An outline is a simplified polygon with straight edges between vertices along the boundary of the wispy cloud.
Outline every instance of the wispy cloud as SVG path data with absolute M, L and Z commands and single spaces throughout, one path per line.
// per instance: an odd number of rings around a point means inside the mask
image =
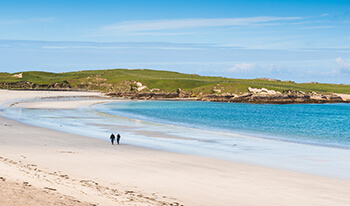
M 133 33 L 128 33 L 128 35 L 139 35 L 156 36 L 171 36 L 186 35 L 197 34 L 194 32 L 135 32 Z
M 299 29 L 324 29 L 335 28 L 335 26 L 311 26 L 309 27 L 303 27 Z
M 206 50 L 206 48 L 185 47 L 181 47 L 161 46 L 149 46 L 145 47 L 135 46 L 42 46 L 42 49 L 61 50 L 67 49 L 68 50 L 82 49 L 87 50 L 111 50 L 130 49 L 146 49 L 165 50 Z
M 340 57 L 339 57 L 335 59 L 336 64 L 340 67 L 342 68 L 346 68 L 350 69 L 350 64 L 345 62 L 345 60 L 344 60 Z
M 255 69 L 256 65 L 255 63 L 238 63 L 240 64 L 235 64 L 235 66 L 226 70 L 227 72 L 240 73 L 244 73 L 251 72 Z
M 222 47 L 215 44 L 202 44 L 180 43 L 158 42 L 97 42 L 63 41 L 37 41 L 15 40 L 0 40 L 0 47 L 9 47 L 18 48 L 27 47 L 49 50 L 113 50 L 130 49 L 134 49 L 141 50 L 139 49 L 152 50 L 207 50 L 212 49 L 214 50 Z
M 336 58 L 335 61 L 336 63 L 340 69 L 341 74 L 342 73 L 345 73 L 350 74 L 350 63 L 345 62 L 345 60 L 344 60 L 340 57 Z
M 312 52 L 319 51 L 325 51 L 340 52 L 346 52 L 346 53 L 350 52 L 350 48 L 348 47 L 325 47 L 321 48 L 300 48 L 296 50 L 304 51 L 308 51 Z
M 268 72 L 272 73 L 279 72 L 281 72 L 284 68 L 285 70 L 284 66 L 279 65 L 275 64 L 271 64 L 269 65 L 268 66 Z
M 38 18 L 22 19 L 18 19 L 6 20 L 2 20 L 0 21 L 0 25 L 10 25 L 19 24 L 36 23 L 48 23 L 56 21 L 54 17 L 44 17 L 42 18 Z
M 293 22 L 290 24 L 294 25 L 298 25 L 313 24 L 322 23 L 326 23 L 329 21 L 323 20 L 313 20 L 311 21 L 305 21 Z
M 238 18 L 209 18 L 187 19 L 171 19 L 157 20 L 135 21 L 126 21 L 118 23 L 112 25 L 108 25 L 101 28 L 101 31 L 106 32 L 133 32 L 156 31 L 166 30 L 187 29 L 193 28 L 212 27 L 236 26 L 260 24 L 273 22 L 280 21 L 284 21 L 299 20 L 303 18 L 299 17 L 274 17 L 260 16 L 262 17 Z

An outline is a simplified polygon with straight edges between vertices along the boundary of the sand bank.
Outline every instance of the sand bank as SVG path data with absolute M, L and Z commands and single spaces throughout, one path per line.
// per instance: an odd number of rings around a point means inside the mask
M 125 145 L 113 146 L 107 141 L 80 136 L 28 125 L 0 117 L 0 182 L 2 194 L 10 194 L 14 200 L 4 195 L 0 195 L 0 204 L 5 205 L 14 205 L 15 201 L 23 201 L 33 199 L 40 205 L 40 201 L 68 201 L 74 201 L 83 204 L 87 203 L 103 205 L 210 205 L 350 205 L 350 181 L 328 178 L 288 171 L 267 168 L 189 155 L 160 151 Z M 36 92 L 4 91 L 0 90 L 0 105 L 9 99 L 67 95 L 74 96 L 85 95 L 91 97 L 92 93 L 84 93 L 76 92 L 65 94 L 61 92 Z M 12 196 L 11 189 L 22 191 L 24 195 Z

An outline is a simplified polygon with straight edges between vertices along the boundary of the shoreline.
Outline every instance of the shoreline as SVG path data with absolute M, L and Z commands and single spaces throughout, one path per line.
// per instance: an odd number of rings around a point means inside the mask
M 297 172 L 274 169 L 234 162 L 230 162 L 211 158 L 155 150 L 128 145 L 112 146 L 106 141 L 57 131 L 25 124 L 4 118 L 0 115 L 0 122 L 8 125 L 0 124 L 0 160 L 1 168 L 6 168 L 5 172 L 1 171 L 0 176 L 7 180 L 21 183 L 26 182 L 34 187 L 50 193 L 69 195 L 82 202 L 98 203 L 102 205 L 112 205 L 117 203 L 121 205 L 142 205 L 146 204 L 157 205 L 165 204 L 192 205 L 259 205 L 263 204 L 272 205 L 348 205 L 350 201 L 347 192 L 350 188 L 350 181 L 305 174 Z M 56 189 L 47 191 L 44 187 Z
M 216 131 L 215 133 L 231 135 L 236 135 L 249 138 L 254 138 L 272 141 L 276 141 L 289 143 L 296 144 L 306 145 L 318 147 L 322 147 L 335 149 L 350 150 L 350 146 L 346 146 L 331 144 L 329 145 L 315 142 L 311 142 L 295 141 L 278 136 L 274 138 L 270 137 L 266 137 L 269 135 L 261 135 L 244 132 L 236 132 L 238 131 L 233 132 L 226 130 L 224 131 Z M 135 118 L 124 116 L 117 116 L 116 114 L 117 117 L 135 120 L 137 121 L 148 122 L 156 124 L 169 125 L 175 125 L 176 127 L 189 129 L 201 131 L 210 131 L 207 129 L 205 129 L 197 127 L 189 127 L 181 125 L 172 124 L 155 121 L 151 121 L 139 118 Z M 192 100 L 172 99 L 166 100 L 168 99 L 154 100 L 156 99 L 148 100 L 138 100 L 124 99 L 122 100 L 117 100 L 120 101 L 170 101 L 168 102 L 177 101 L 194 101 Z M 99 104 L 110 103 L 108 102 L 102 102 L 91 105 L 92 106 L 94 106 Z M 345 104 L 343 103 L 324 103 L 327 104 Z M 100 111 L 97 112 L 103 113 L 108 115 L 112 115 L 111 114 Z M 313 105 L 313 103 L 305 103 L 308 104 Z M 227 103 L 225 102 L 217 102 L 220 103 Z M 112 104 L 115 101 L 111 101 Z M 242 104 L 246 104 L 247 103 L 240 103 Z M 24 108 L 26 108 L 25 105 Z M 96 111 L 98 110 L 93 110 Z
M 229 94 L 231 93 L 223 94 L 202 94 L 192 98 L 192 95 L 183 91 L 174 93 L 169 92 L 167 93 L 143 92 L 109 92 L 103 93 L 98 90 L 81 89 L 59 88 L 47 89 L 43 88 L 31 89 L 25 89 L 5 89 L 11 91 L 42 91 L 75 92 L 83 92 L 100 93 L 106 96 L 111 97 L 122 98 L 132 100 L 146 100 L 169 101 L 202 101 L 217 102 L 238 103 L 261 104 L 317 104 L 340 103 L 350 103 L 350 94 L 337 93 L 325 94 L 307 94 L 304 92 L 291 90 L 284 94 L 280 93 L 272 94 L 266 93 L 268 94 L 254 92 L 239 94 Z
M 191 93 L 187 93 L 182 91 L 183 92 L 171 93 L 165 93 L 143 92 L 112 92 L 105 94 L 113 97 L 121 97 L 129 99 L 144 100 L 170 100 L 203 101 L 216 102 L 239 103 L 262 104 L 314 104 L 337 103 L 350 103 L 350 94 L 340 94 L 336 93 L 330 94 L 307 94 L 304 92 L 302 93 L 298 91 L 289 91 L 285 94 L 280 93 L 268 94 L 250 92 L 246 92 L 242 94 L 233 94 L 229 93 L 223 94 L 203 94 L 197 95 L 193 98 Z
M 20 101 L 12 108 L 18 110 L 11 112 L 12 118 L 7 114 L 10 119 L 32 125 L 72 134 L 82 135 L 87 137 L 107 140 L 111 132 L 118 131 L 127 139 L 123 138 L 123 142 L 130 145 L 157 150 L 213 158 L 232 162 L 236 162 L 275 169 L 279 169 L 300 172 L 309 174 L 346 180 L 350 180 L 350 166 L 346 160 L 339 159 L 338 157 L 349 156 L 350 150 L 341 148 L 301 142 L 287 141 L 283 139 L 267 138 L 259 136 L 246 134 L 225 132 L 219 132 L 163 123 L 117 116 L 90 108 L 97 104 L 112 102 L 128 102 L 132 100 L 119 100 L 113 99 L 76 97 L 73 98 L 61 96 L 59 97 L 46 97 L 24 101 Z M 225 144 L 219 144 L 222 140 Z M 275 154 L 279 154 L 277 158 Z

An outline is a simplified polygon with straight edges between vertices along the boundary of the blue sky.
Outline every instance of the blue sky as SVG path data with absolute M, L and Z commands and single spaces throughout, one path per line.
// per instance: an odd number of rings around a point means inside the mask
M 108 0 L 90 1 L 34 1 L 0 1 L 0 72 L 13 72 L 35 70 L 61 72 L 89 69 L 120 68 L 146 68 L 199 74 L 240 78 L 252 78 L 267 77 L 285 80 L 290 79 L 299 82 L 308 82 L 312 81 L 350 84 L 350 1 L 330 0 L 279 1 L 275 0 L 237 0 L 165 1 Z

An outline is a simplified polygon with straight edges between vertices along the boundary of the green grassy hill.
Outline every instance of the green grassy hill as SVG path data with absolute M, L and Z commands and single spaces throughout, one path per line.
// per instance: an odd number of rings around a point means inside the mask
M 140 82 L 144 86 L 148 86 L 141 92 L 148 92 L 152 91 L 163 92 L 176 92 L 178 88 L 196 94 L 200 93 L 207 94 L 217 93 L 215 94 L 230 93 L 240 94 L 248 91 L 248 87 L 259 88 L 265 88 L 282 92 L 288 90 L 322 93 L 345 93 L 350 94 L 350 85 L 338 84 L 304 83 L 299 84 L 289 81 L 273 81 L 265 79 L 238 79 L 219 77 L 214 77 L 202 76 L 191 74 L 186 74 L 174 72 L 142 69 L 137 70 L 123 69 L 115 69 L 111 70 L 90 70 L 74 72 L 62 73 L 36 72 L 38 71 L 28 72 L 23 72 L 21 78 L 19 73 L 12 74 L 8 73 L 0 73 L 0 87 L 5 89 L 10 88 L 14 89 L 19 88 L 61 88 L 68 87 L 74 89 L 78 89 L 99 90 L 105 92 L 129 92 L 137 91 L 138 86 L 137 83 Z

